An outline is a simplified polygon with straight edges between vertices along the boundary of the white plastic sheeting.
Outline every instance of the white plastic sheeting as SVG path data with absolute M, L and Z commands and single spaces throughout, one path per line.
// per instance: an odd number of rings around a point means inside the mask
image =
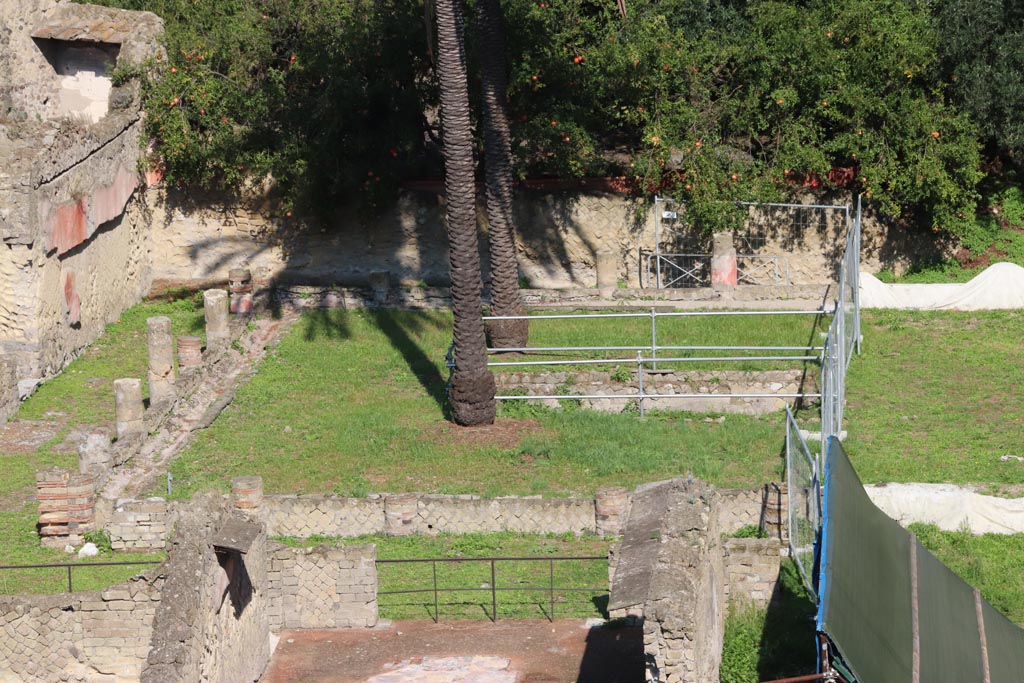
M 867 485 L 865 489 L 872 502 L 890 517 L 904 526 L 915 522 L 935 524 L 941 529 L 952 532 L 966 527 L 974 534 L 992 533 L 1007 534 L 1024 533 L 1024 498 L 1002 498 L 983 495 L 957 485 L 912 483 L 891 484 Z
M 992 265 L 968 282 L 960 284 L 886 284 L 867 273 L 860 273 L 860 307 L 865 308 L 951 310 L 1024 309 L 1024 268 L 1013 263 L 999 263 Z

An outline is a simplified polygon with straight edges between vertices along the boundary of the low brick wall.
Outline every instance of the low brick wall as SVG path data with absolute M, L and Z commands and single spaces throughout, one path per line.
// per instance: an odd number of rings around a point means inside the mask
M 800 393 L 803 387 L 813 392 L 814 379 L 798 369 L 754 372 L 730 370 L 724 371 L 683 371 L 644 373 L 644 393 L 670 396 L 666 398 L 644 398 L 644 408 L 676 411 L 733 413 L 757 415 L 780 411 L 795 400 L 787 397 L 747 398 L 736 396 L 727 398 L 671 397 L 677 395 L 788 394 Z M 639 385 L 634 364 L 623 364 L 619 369 L 628 372 L 628 379 L 618 381 L 612 378 L 610 372 L 585 371 L 575 372 L 497 372 L 495 376 L 499 395 L 602 395 L 623 397 L 581 399 L 581 405 L 585 408 L 606 412 L 620 412 L 636 405 Z M 545 404 L 558 405 L 558 399 L 541 399 Z
M 377 624 L 377 600 L 376 547 L 372 545 L 337 548 L 291 548 L 273 543 L 269 550 L 268 584 L 268 613 L 270 629 L 274 631 L 298 628 L 339 628 L 368 627 Z
M 118 500 L 113 510 L 106 528 L 110 536 L 112 549 L 116 551 L 131 552 L 146 552 L 162 550 L 166 545 L 166 538 L 168 534 L 168 504 L 163 498 L 151 498 L 144 500 Z
M 158 569 L 115 586 L 103 591 L 41 596 L 0 596 L 0 622 L 3 634 L 0 638 L 0 680 L 9 680 L 94 682 L 111 680 L 123 683 L 137 681 L 147 657 L 154 619 L 163 583 Z
M 724 548 L 726 579 L 726 594 L 729 601 L 736 603 L 749 603 L 762 608 L 769 604 L 779 578 L 782 544 L 777 538 L 729 538 L 724 540 Z

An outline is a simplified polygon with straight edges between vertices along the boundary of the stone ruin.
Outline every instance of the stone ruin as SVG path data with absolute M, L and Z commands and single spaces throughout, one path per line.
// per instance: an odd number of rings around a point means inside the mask
M 147 291 L 150 283 L 144 233 L 148 223 L 139 199 L 142 125 L 138 83 L 115 85 L 110 72 L 159 56 L 163 24 L 156 15 L 53 0 L 0 1 L 0 289 L 0 417 L 7 418 L 37 382 L 59 371 L 82 348 L 102 334 L 104 327 Z

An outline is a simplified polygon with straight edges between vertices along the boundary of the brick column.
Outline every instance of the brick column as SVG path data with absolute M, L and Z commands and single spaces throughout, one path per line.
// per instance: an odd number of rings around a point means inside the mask
M 617 255 L 613 250 L 598 250 L 595 255 L 595 263 L 597 287 L 600 291 L 601 297 L 611 297 L 618 284 L 618 260 Z
M 142 395 L 141 380 L 134 378 L 123 378 L 114 380 L 115 400 L 115 413 L 117 438 L 122 439 L 134 434 L 141 434 L 145 432 L 143 420 L 144 410 Z
M 229 276 L 230 302 L 229 307 L 230 314 L 247 315 L 253 312 L 252 280 L 251 273 L 248 269 L 230 269 Z
M 596 520 L 595 527 L 598 534 L 602 536 L 610 535 L 615 536 L 620 534 L 629 506 L 629 492 L 625 487 L 608 486 L 597 489 L 595 503 L 595 514 Z
M 178 358 L 179 370 L 183 372 L 189 372 L 202 365 L 202 341 L 200 337 L 194 336 L 183 336 L 178 338 Z
M 37 473 L 37 498 L 39 505 L 39 532 L 43 545 L 51 547 L 62 547 L 67 544 L 78 545 L 84 540 L 82 536 L 85 532 L 91 530 L 95 512 L 95 484 L 91 475 L 76 473 L 58 469 L 52 469 Z
M 232 502 L 235 508 L 246 510 L 254 510 L 259 508 L 262 502 L 263 494 L 263 482 L 261 477 L 257 476 L 244 476 L 231 479 L 231 492 Z
M 385 496 L 384 506 L 385 514 L 385 531 L 387 535 L 394 536 L 412 535 L 415 530 L 414 523 L 417 515 L 418 503 L 418 495 L 414 493 L 404 493 L 402 494 L 392 494 Z
M 736 287 L 738 283 L 737 258 L 736 251 L 734 246 L 732 232 L 722 232 L 713 234 L 713 242 L 711 266 L 711 287 Z
M 171 321 L 169 317 L 160 316 L 147 318 L 148 377 L 151 405 L 166 405 L 176 399 L 175 383 L 174 352 L 174 340 L 171 329 Z

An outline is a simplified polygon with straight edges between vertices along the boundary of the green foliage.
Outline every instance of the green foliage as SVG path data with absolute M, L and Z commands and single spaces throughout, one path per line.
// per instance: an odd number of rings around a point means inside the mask
M 757 525 L 750 524 L 752 525 L 746 525 L 738 529 L 729 536 L 734 538 L 767 538 L 767 534 L 764 529 Z
M 1019 42 L 1020 13 L 990 0 L 947 1 L 932 4 L 899 0 L 810 0 L 804 4 L 773 0 L 632 0 L 624 22 L 615 3 L 511 0 L 503 4 L 508 28 L 509 96 L 518 176 L 632 176 L 644 192 L 660 191 L 688 200 L 687 222 L 707 231 L 733 227 L 744 217 L 735 200 L 774 199 L 798 192 L 841 187 L 861 191 L 884 212 L 962 237 L 973 219 L 980 173 L 979 128 L 1013 146 L 1020 134 L 1005 122 L 1021 120 L 1019 51 L 1002 48 Z M 173 182 L 232 188 L 268 177 L 287 199 L 329 213 L 336 202 L 358 198 L 369 208 L 389 202 L 399 179 L 439 176 L 435 84 L 422 3 L 278 0 L 195 2 L 188 0 L 104 0 L 109 4 L 157 12 L 167 23 L 168 59 L 152 66 L 145 84 L 148 132 L 155 140 L 154 164 L 163 164 Z M 482 49 L 470 21 L 466 30 L 470 60 Z M 962 16 L 974 13 L 985 19 L 961 35 Z M 476 68 L 470 63 L 472 102 L 479 103 Z M 953 76 L 955 93 L 974 121 L 949 102 Z
M 83 536 L 86 542 L 93 543 L 101 553 L 107 553 L 112 552 L 112 548 L 110 535 L 108 531 L 104 529 L 93 530 L 95 531 L 86 532 Z
M 936 31 L 939 37 L 938 48 L 945 76 L 952 82 L 952 94 L 958 104 L 971 114 L 993 150 L 1010 152 L 1019 158 L 1024 151 L 1024 52 L 1020 48 L 1024 35 L 1024 6 L 1017 2 L 998 0 L 945 0 L 932 3 Z

